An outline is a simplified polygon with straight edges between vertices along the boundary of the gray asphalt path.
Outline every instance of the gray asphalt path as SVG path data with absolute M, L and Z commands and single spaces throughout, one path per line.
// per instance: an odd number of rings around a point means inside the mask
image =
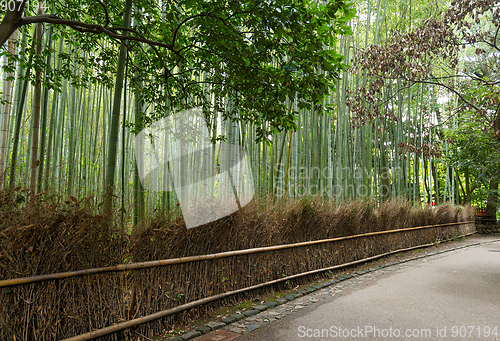
M 255 340 L 291 341 L 296 340 L 472 340 L 500 340 L 500 242 L 458 250 L 436 259 L 421 259 L 410 266 L 394 273 L 377 277 L 366 283 L 358 284 L 336 296 L 324 300 L 322 304 L 318 303 L 238 338 L 238 341 Z

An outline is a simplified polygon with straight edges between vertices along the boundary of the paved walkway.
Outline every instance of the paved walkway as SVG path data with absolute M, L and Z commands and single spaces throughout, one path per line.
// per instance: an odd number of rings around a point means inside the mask
M 500 340 L 500 243 L 497 237 L 480 236 L 466 240 L 460 244 L 482 243 L 472 246 L 386 267 L 378 267 L 371 271 L 340 282 L 284 304 L 226 326 L 224 331 L 210 333 L 196 340 L 224 340 L 235 339 L 239 341 L 260 340 L 395 340 Z

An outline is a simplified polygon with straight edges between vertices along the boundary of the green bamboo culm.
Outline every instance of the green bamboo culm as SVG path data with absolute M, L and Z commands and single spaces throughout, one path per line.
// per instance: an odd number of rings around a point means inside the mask
M 37 184 L 37 192 L 42 192 L 42 183 L 44 172 L 45 157 L 46 145 L 46 138 L 47 120 L 48 112 L 49 92 L 49 88 L 44 88 L 43 103 L 41 121 L 41 140 L 39 150 L 39 164 Z M 47 30 L 48 42 L 48 48 L 51 49 L 52 45 L 52 30 L 50 25 Z M 46 65 L 50 66 L 51 60 L 52 55 L 48 53 Z M 47 71 L 46 76 L 46 80 L 48 84 L 49 81 L 49 74 Z
M 30 54 L 28 65 L 29 65 L 26 69 L 24 78 L 25 79 L 20 97 L 19 107 L 18 107 L 15 124 L 14 139 L 12 148 L 12 152 L 11 161 L 9 191 L 13 191 L 15 189 L 16 179 L 17 156 L 19 147 L 19 141 L 20 133 L 21 129 L 22 117 L 24 110 L 24 105 L 26 101 L 26 96 L 29 83 L 29 77 L 31 73 L 31 65 L 34 55 Z M 35 44 L 35 40 L 36 28 L 33 34 L 33 44 Z
M 0 153 L 0 188 L 4 187 L 3 186 L 5 175 L 5 163 L 7 152 L 7 142 L 8 128 L 10 107 L 11 93 L 11 80 L 8 78 L 12 77 L 12 72 L 6 73 L 6 80 L 4 84 L 5 104 L 3 108 L 3 116 L 1 132 Z M 17 34 L 17 29 L 9 39 L 8 44 L 8 50 L 11 55 L 14 55 L 15 53 Z M 7 65 L 10 64 L 7 60 Z
M 122 41 L 120 48 L 120 52 L 118 62 L 116 78 L 113 105 L 110 128 L 110 132 L 108 150 L 106 172 L 105 179 L 104 210 L 111 218 L 112 208 L 113 191 L 115 179 L 115 173 L 117 158 L 117 146 L 119 129 L 120 113 L 120 108 L 123 85 L 125 66 L 127 59 L 127 50 L 126 41 Z M 130 24 L 132 5 L 132 0 L 127 0 L 125 6 L 125 12 L 123 24 L 123 28 L 129 28 Z M 124 34 L 128 34 L 125 31 Z
M 35 84 L 34 99 L 33 122 L 33 134 L 31 158 L 30 183 L 30 191 L 33 199 L 37 186 L 37 181 L 38 157 L 39 138 L 40 130 L 41 93 L 41 69 L 38 64 L 35 68 Z M 42 53 L 43 24 L 39 23 L 36 30 L 36 53 L 37 57 L 40 57 Z M 43 15 L 43 10 L 40 4 L 38 10 L 38 15 Z

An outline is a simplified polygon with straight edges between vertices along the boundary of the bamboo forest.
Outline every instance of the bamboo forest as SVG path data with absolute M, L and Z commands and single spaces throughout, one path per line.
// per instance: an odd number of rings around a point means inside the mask
M 242 303 L 246 294 L 230 295 L 220 301 L 167 313 L 116 332 L 90 333 L 213 297 L 275 280 L 279 282 L 258 290 L 259 295 L 292 288 L 314 277 L 288 277 L 471 232 L 465 224 L 481 214 L 496 222 L 500 156 L 500 2 L 495 0 L 290 0 L 109 0 L 0 0 L 0 302 L 0 340 L 51 340 L 60 339 L 147 340 L 174 337 L 196 319 L 213 315 L 220 306 Z M 272 251 L 273 257 L 242 251 L 319 240 L 440 224 L 455 224 L 454 229 L 371 239 L 338 247 Z M 233 257 L 166 267 L 125 268 L 146 262 L 235 251 L 242 252 L 241 261 Z M 313 259 L 302 264 L 299 255 Z M 94 270 L 124 265 L 113 270 Z

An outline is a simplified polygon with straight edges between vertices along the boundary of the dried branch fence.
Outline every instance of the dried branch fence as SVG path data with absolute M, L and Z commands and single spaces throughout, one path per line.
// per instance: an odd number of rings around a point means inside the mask
M 0 338 L 22 340 L 88 340 L 99 337 L 103 340 L 124 340 L 141 335 L 152 337 L 173 326 L 177 322 L 212 312 L 216 308 L 216 300 L 237 300 L 234 294 L 251 295 L 261 290 L 280 289 L 287 285 L 293 285 L 303 279 L 330 270 L 334 270 L 404 249 L 408 249 L 475 232 L 474 221 L 448 222 L 448 223 L 381 231 L 295 243 L 208 254 L 142 262 L 0 280 Z M 151 242 L 161 242 L 152 238 Z

